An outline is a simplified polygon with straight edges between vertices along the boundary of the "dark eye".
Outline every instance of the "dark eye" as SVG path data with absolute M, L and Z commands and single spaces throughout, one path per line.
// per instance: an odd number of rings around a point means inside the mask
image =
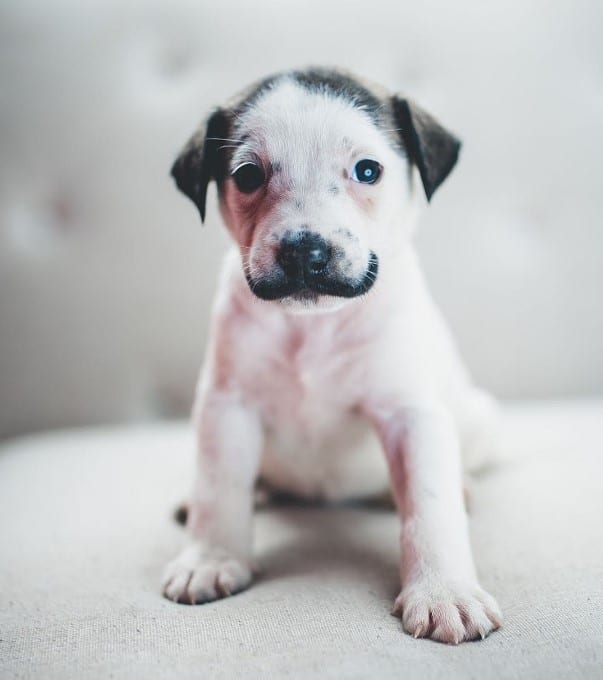
M 265 178 L 264 172 L 260 166 L 250 162 L 246 162 L 236 168 L 232 175 L 239 190 L 244 193 L 251 193 L 258 189 L 264 182 Z
M 382 171 L 382 166 L 376 161 L 368 159 L 362 159 L 355 165 L 352 176 L 352 179 L 360 183 L 372 184 L 376 182 L 380 176 Z

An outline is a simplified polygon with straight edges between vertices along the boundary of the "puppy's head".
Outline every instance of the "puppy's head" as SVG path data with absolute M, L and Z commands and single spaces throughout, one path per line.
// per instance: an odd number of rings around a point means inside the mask
M 417 168 L 428 200 L 456 163 L 460 142 L 412 101 L 364 85 L 352 78 L 333 71 L 313 70 L 275 75 L 248 90 L 228 106 L 215 110 L 190 140 L 171 169 L 179 188 L 195 202 L 204 220 L 207 186 L 211 179 L 217 182 L 222 216 L 239 247 L 248 284 L 255 295 L 266 300 L 277 300 L 293 309 L 331 308 L 369 291 L 378 277 L 380 267 L 390 256 L 405 233 L 414 201 L 413 170 Z

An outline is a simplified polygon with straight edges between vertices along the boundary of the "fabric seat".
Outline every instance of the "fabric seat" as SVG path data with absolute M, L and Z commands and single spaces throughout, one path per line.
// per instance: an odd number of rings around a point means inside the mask
M 188 492 L 194 466 L 193 439 L 187 424 L 179 423 L 128 428 L 68 431 L 30 437 L 4 444 L 0 452 L 0 678 L 334 678 L 599 678 L 603 672 L 603 544 L 600 521 L 603 511 L 603 402 L 518 405 L 507 408 L 504 427 L 504 458 L 474 481 L 470 527 L 482 582 L 498 599 L 506 616 L 504 628 L 484 641 L 455 647 L 409 638 L 389 611 L 398 588 L 398 520 L 393 512 L 363 508 L 272 508 L 258 512 L 256 523 L 256 553 L 263 572 L 251 589 L 224 601 L 197 607 L 177 605 L 161 598 L 159 585 L 162 568 L 187 538 L 171 517 L 172 511 Z

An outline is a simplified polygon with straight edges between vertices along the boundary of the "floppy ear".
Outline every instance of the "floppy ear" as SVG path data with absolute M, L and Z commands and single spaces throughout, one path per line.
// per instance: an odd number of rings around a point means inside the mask
M 410 160 L 418 167 L 428 201 L 435 191 L 446 178 L 456 163 L 461 145 L 460 141 L 429 114 L 410 100 L 396 96 L 392 100 L 394 115 L 406 150 Z
M 203 223 L 205 216 L 205 208 L 207 189 L 210 180 L 221 181 L 225 171 L 224 155 L 219 148 L 225 144 L 224 139 L 228 137 L 229 123 L 229 117 L 225 109 L 216 109 L 207 120 L 191 138 L 174 163 L 171 169 L 171 175 L 175 179 L 177 187 L 193 201 L 199 210 Z

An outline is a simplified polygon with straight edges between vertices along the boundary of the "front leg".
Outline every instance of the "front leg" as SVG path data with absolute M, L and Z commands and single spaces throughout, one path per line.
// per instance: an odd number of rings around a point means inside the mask
M 419 408 L 374 409 L 369 414 L 378 430 L 389 465 L 393 495 L 403 520 L 401 538 L 401 570 L 402 590 L 395 602 L 393 613 L 402 616 L 404 629 L 415 637 L 429 637 L 444 642 L 456 644 L 464 640 L 483 638 L 501 625 L 501 613 L 495 600 L 481 588 L 478 582 L 470 546 L 467 522 L 462 493 L 463 483 L 458 438 L 455 426 L 445 409 L 423 407 Z
M 187 519 L 187 527 L 194 540 L 166 568 L 163 581 L 163 595 L 172 600 L 189 604 L 199 604 L 230 595 L 243 589 L 251 582 L 252 518 L 254 483 L 258 472 L 263 438 L 259 416 L 241 402 L 237 396 L 228 393 L 211 391 L 201 397 L 195 409 L 195 416 L 198 438 L 198 464 L 197 475 Z

